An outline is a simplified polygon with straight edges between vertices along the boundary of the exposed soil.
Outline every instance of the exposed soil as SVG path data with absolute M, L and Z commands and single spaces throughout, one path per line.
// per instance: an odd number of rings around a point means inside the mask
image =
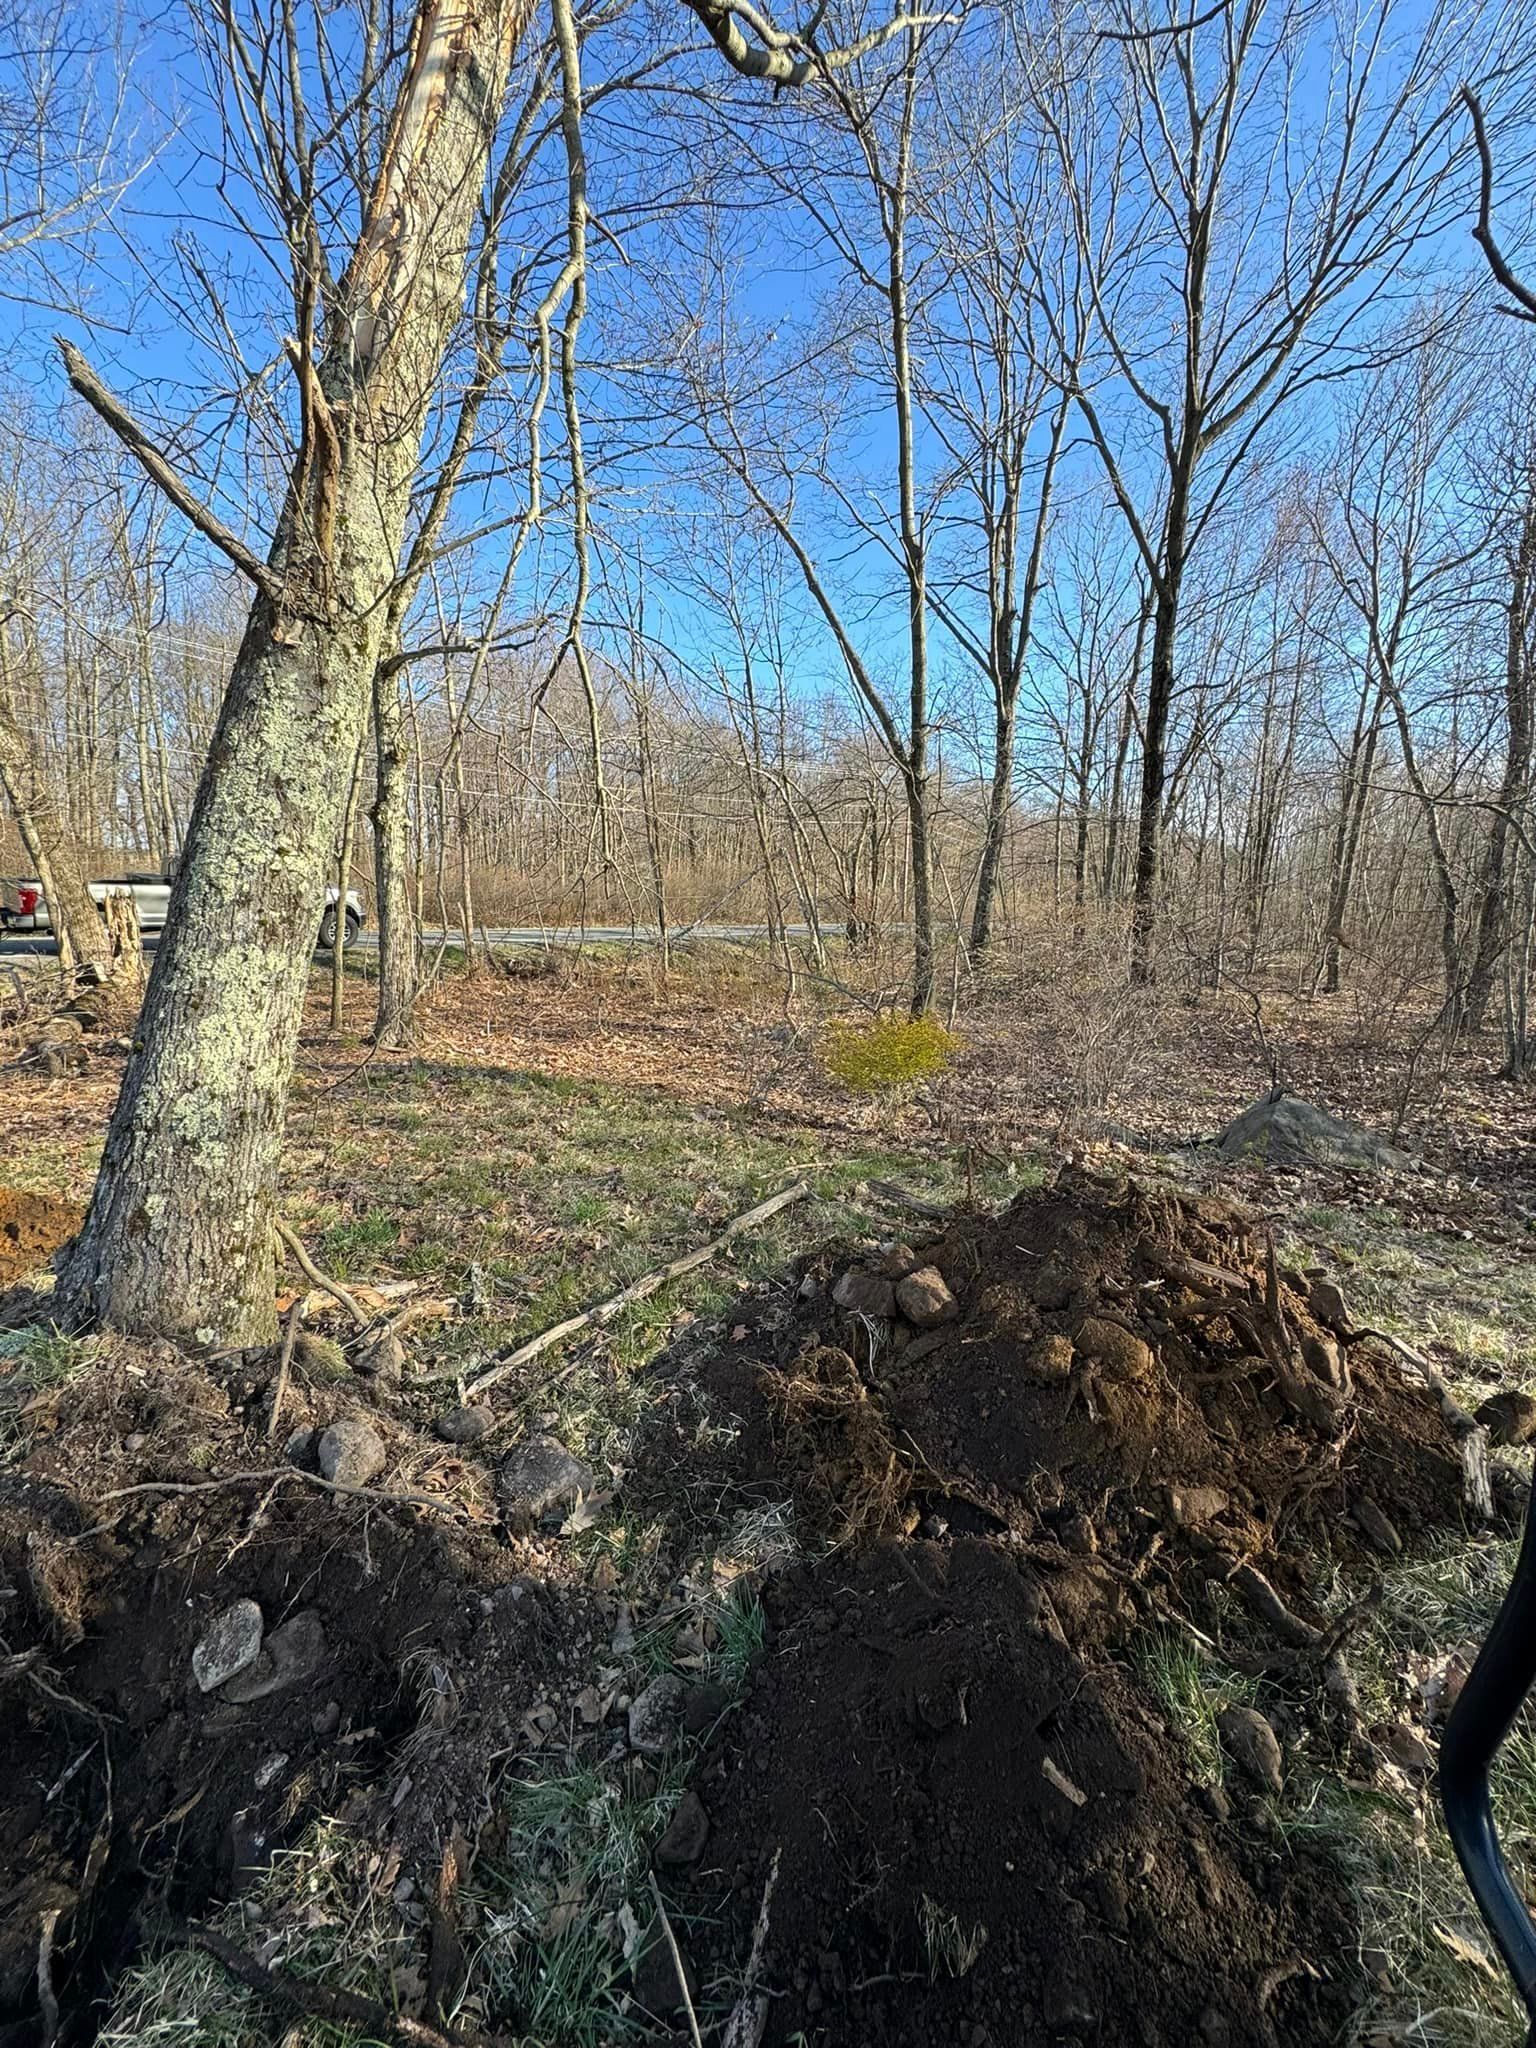
M 840 1552 L 771 1589 L 774 1654 L 695 1781 L 713 1825 L 696 1883 L 712 1959 L 742 1956 L 776 1857 L 766 1971 L 769 2042 L 1043 2045 L 1060 2041 L 1256 2044 L 1335 2042 L 1360 1990 L 1353 1909 L 1337 1872 L 1275 1840 L 1260 1789 L 1237 1782 L 1237 1808 L 1192 1786 L 1188 1754 L 1132 1674 L 1148 1629 L 1196 1630 L 1222 1666 L 1254 1674 L 1289 1746 L 1368 1779 L 1380 1764 L 1349 1700 L 1344 1628 L 1320 1601 L 1328 1555 L 1364 1583 L 1370 1552 L 1353 1515 L 1363 1495 L 1408 1539 L 1460 1518 L 1461 1473 L 1439 1408 L 1370 1343 L 1350 1345 L 1347 1396 L 1306 1368 L 1287 1399 L 1261 1346 L 1282 1320 L 1295 1356 L 1327 1335 L 1308 1308 L 1305 1275 L 1270 1276 L 1261 1233 L 1223 1203 L 1105 1184 L 1081 1172 L 985 1221 L 959 1223 L 918 1251 L 889 1253 L 884 1270 L 935 1263 L 958 1299 L 956 1319 L 921 1337 L 898 1321 L 838 1312 L 820 1287 L 752 1364 L 722 1356 L 716 1380 L 740 1412 L 749 1478 L 790 1466 Z
M 703 1984 L 738 1983 L 774 1866 L 763 1966 L 767 2043 L 1034 2048 L 1075 2040 L 1169 2048 L 1318 2048 L 1338 2040 L 1361 1991 L 1351 1901 L 1337 1872 L 1280 1835 L 1268 1796 L 1231 1772 L 1232 1796 L 1195 1784 L 1186 1746 L 1137 1675 L 1138 1651 L 1162 1629 L 1254 1679 L 1286 1754 L 1369 1780 L 1381 1765 L 1347 1693 L 1348 1620 L 1329 1575 L 1363 1591 L 1377 1543 L 1460 1522 L 1461 1473 L 1441 1411 L 1369 1340 L 1329 1353 L 1305 1275 L 1276 1272 L 1261 1229 L 1218 1200 L 1102 1181 L 1078 1168 L 994 1218 L 961 1218 L 914 1249 L 826 1252 L 749 1308 L 705 1361 L 702 1391 L 674 1358 L 621 1496 L 634 1521 L 692 1494 L 722 1513 L 794 1494 L 802 1533 L 836 1539 L 820 1564 L 799 1563 L 764 1586 L 770 1648 L 693 1775 L 710 1831 L 687 1876 L 663 1861 Z M 49 1926 L 64 2048 L 90 2040 L 115 1974 L 150 1934 L 232 1896 L 317 1814 L 336 1815 L 378 1861 L 381 1897 L 402 1873 L 427 1897 L 456 1829 L 474 1834 L 494 1760 L 550 1744 L 609 1763 L 626 1758 L 620 1672 L 608 1668 L 598 1706 L 577 1701 L 610 1654 L 617 1599 L 567 1540 L 499 1525 L 487 1450 L 453 1448 L 427 1433 L 442 1390 L 381 1387 L 319 1353 L 296 1362 L 277 1437 L 266 1440 L 274 1354 L 191 1361 L 169 1347 L 122 1347 L 25 1402 L 26 1450 L 0 1478 L 0 2044 L 41 2041 L 37 1956 Z M 191 1654 L 216 1616 L 240 1600 L 258 1603 L 267 1639 L 300 1616 L 318 1653 L 289 1682 L 253 1701 L 198 1689 Z M 376 1433 L 384 1460 L 367 1496 L 337 1497 L 283 1465 L 287 1433 L 353 1418 Z M 950 1318 L 923 1332 L 890 1309 L 896 1279 L 931 1265 L 954 1297 Z M 865 1312 L 837 1307 L 832 1290 L 852 1260 L 865 1264 Z
M 84 1214 L 81 1205 L 53 1196 L 0 1186 L 0 1292 L 42 1267 L 79 1230 Z

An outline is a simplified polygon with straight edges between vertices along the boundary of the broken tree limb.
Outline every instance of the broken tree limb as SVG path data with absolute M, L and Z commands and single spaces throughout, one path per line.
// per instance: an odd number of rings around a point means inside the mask
M 1298 1648 L 1316 1652 L 1323 1650 L 1327 1640 L 1325 1633 L 1293 1612 L 1266 1578 L 1251 1564 L 1243 1563 L 1230 1573 L 1229 1582 L 1242 1596 L 1252 1611 L 1272 1627 L 1281 1640 Z
M 466 1384 L 463 1397 L 466 1404 L 567 1337 L 589 1327 L 604 1327 L 628 1306 L 651 1295 L 662 1286 L 704 1265 L 739 1235 L 812 1193 L 808 1182 L 798 1181 L 733 1219 L 714 1240 L 639 1277 L 613 1297 L 554 1326 L 515 1348 L 482 1374 Z
M 932 1202 L 893 1182 L 881 1179 L 871 1179 L 865 1184 L 870 1195 L 891 1205 L 905 1209 L 918 1216 L 933 1220 L 946 1220 L 951 1212 L 943 1205 Z
M 276 1439 L 287 1390 L 294 1347 L 303 1310 L 303 1297 L 291 1304 L 285 1321 L 278 1368 L 266 1430 L 266 1441 L 271 1442 Z
M 360 1331 L 369 1328 L 372 1320 L 364 1311 L 354 1297 L 338 1282 L 325 1275 L 316 1267 L 292 1229 L 280 1219 L 275 1219 L 274 1226 L 277 1235 L 312 1285 L 329 1295 L 339 1303 Z

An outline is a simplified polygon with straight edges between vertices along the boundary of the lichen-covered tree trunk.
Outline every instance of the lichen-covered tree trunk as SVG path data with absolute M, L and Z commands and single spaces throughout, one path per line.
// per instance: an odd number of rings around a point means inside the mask
M 424 430 L 452 331 L 464 305 L 466 253 L 516 39 L 527 21 L 531 0 L 500 0 L 476 15 L 424 3 L 361 236 L 328 315 L 324 353 L 304 387 L 306 430 L 266 578 L 249 617 L 200 785 L 170 911 L 86 1222 L 58 1289 L 59 1314 L 70 1322 L 231 1345 L 275 1334 L 273 1219 L 282 1133 L 324 881 L 375 676 Z

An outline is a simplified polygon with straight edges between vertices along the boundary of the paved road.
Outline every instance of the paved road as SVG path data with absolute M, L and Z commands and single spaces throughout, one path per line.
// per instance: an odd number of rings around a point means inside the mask
M 652 945 L 659 941 L 659 931 L 653 926 L 603 926 L 599 927 L 517 928 L 492 928 L 484 935 L 493 946 L 513 948 L 572 947 L 583 945 Z M 768 926 L 748 924 L 702 924 L 673 931 L 674 944 L 692 939 L 728 943 L 751 943 L 768 937 Z M 0 934 L 0 962 L 53 955 L 57 949 L 52 934 Z M 456 929 L 446 933 L 439 927 L 423 931 L 423 942 L 431 947 L 445 939 L 462 944 L 462 934 Z M 370 929 L 362 932 L 349 950 L 366 951 L 377 950 L 377 931 Z M 788 927 L 790 937 L 809 937 L 809 927 L 803 926 Z M 159 934 L 150 933 L 145 938 L 146 952 L 154 953 Z

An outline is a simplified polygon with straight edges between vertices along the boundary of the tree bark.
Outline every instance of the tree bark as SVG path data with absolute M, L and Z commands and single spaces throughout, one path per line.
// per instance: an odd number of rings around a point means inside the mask
M 171 909 L 86 1221 L 57 1292 L 61 1320 L 223 1345 L 270 1341 L 276 1332 L 273 1237 L 278 1159 L 324 878 L 377 665 L 425 426 L 449 341 L 464 308 L 466 252 L 516 43 L 532 0 L 504 0 L 475 14 L 421 7 L 381 166 L 317 365 L 300 364 L 306 428 L 278 529 L 239 650 L 197 796 Z
M 1496 810 L 1492 813 L 1479 879 L 1479 909 L 1473 960 L 1466 997 L 1467 1021 L 1474 1032 L 1483 1028 L 1500 960 L 1509 942 L 1511 918 L 1509 864 L 1511 821 L 1521 813 L 1531 788 L 1533 739 L 1533 694 L 1529 644 L 1533 575 L 1536 571 L 1536 488 L 1527 492 L 1517 544 L 1510 562 L 1510 588 L 1507 606 L 1505 675 L 1504 679 L 1506 746 Z
M 377 766 L 376 794 L 373 809 L 376 914 L 379 934 L 380 979 L 373 1042 L 382 1049 L 403 1050 L 413 1044 L 420 971 L 418 930 L 410 893 L 410 823 L 408 789 L 409 750 L 399 676 L 380 664 L 375 673 L 372 704 Z

